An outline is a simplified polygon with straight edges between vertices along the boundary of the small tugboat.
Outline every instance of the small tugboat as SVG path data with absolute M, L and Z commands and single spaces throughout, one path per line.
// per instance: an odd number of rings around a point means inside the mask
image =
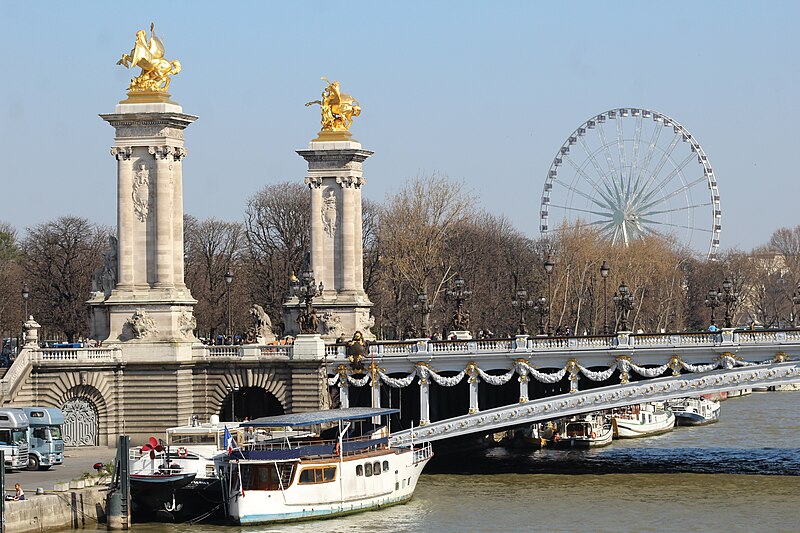
M 551 437 L 548 441 L 548 446 L 557 449 L 585 449 L 605 446 L 611 444 L 613 437 L 613 427 L 611 415 L 602 412 L 595 412 L 584 415 L 580 415 L 558 420 L 555 425 L 556 427 Z
M 227 488 L 227 506 L 229 519 L 238 525 L 267 524 L 325 518 L 377 509 L 410 501 L 422 470 L 433 455 L 430 444 L 410 448 L 390 447 L 388 426 L 379 422 L 383 416 L 398 413 L 398 409 L 362 408 L 327 410 L 261 418 L 242 423 L 242 427 L 256 429 L 268 427 L 317 428 L 327 425 L 333 426 L 313 437 L 288 438 L 235 449 L 229 460 L 229 484 Z
M 710 424 L 718 421 L 720 414 L 720 403 L 716 401 L 710 400 L 703 398 L 681 398 L 672 400 L 667 403 L 674 413 L 676 418 L 676 424 L 679 426 L 696 426 Z
M 650 436 L 672 431 L 675 425 L 676 417 L 670 408 L 661 402 L 650 402 L 619 408 L 612 411 L 614 427 L 614 437 L 619 438 L 634 438 Z

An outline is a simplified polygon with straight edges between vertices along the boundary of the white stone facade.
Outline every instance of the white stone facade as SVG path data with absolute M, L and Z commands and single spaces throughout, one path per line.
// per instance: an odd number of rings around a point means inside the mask
M 357 329 L 368 338 L 375 338 L 369 330 L 373 323 L 370 312 L 372 305 L 363 287 L 362 189 L 365 182 L 362 172 L 362 162 L 374 153 L 361 148 L 361 144 L 354 141 L 310 142 L 308 149 L 296 151 L 308 162 L 308 172 L 305 182 L 309 187 L 311 195 L 311 264 L 316 282 L 323 282 L 324 292 L 315 298 L 313 304 L 320 321 L 320 333 L 327 339 L 334 339 L 343 334 L 349 339 Z M 297 298 L 290 298 L 285 305 L 285 322 L 288 334 L 296 334 L 299 329 L 296 322 L 300 304 Z
M 196 324 L 193 314 L 194 301 L 184 281 L 182 161 L 186 154 L 182 131 L 198 118 L 184 113 L 179 105 L 167 103 L 117 104 L 116 114 L 100 115 L 116 129 L 115 143 L 110 152 L 117 160 L 118 210 L 115 284 L 109 295 L 97 290 L 90 301 L 92 338 L 111 343 L 191 345 L 196 340 L 193 331 Z

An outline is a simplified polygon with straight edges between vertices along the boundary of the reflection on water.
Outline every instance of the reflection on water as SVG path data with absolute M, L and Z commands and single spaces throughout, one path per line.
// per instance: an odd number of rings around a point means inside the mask
M 798 531 L 797 506 L 800 500 L 800 392 L 756 394 L 723 402 L 721 422 L 707 427 L 684 428 L 653 438 L 618 441 L 608 448 L 581 452 L 548 450 L 526 452 L 496 448 L 470 457 L 452 458 L 423 475 L 413 500 L 405 505 L 339 519 L 288 525 L 239 528 L 222 526 L 136 525 L 137 533 L 283 532 L 385 532 L 418 531 L 454 532 L 475 531 Z

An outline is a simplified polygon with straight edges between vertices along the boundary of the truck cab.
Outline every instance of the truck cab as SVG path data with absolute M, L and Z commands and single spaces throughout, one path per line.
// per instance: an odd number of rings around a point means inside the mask
M 27 416 L 21 409 L 5 408 L 0 410 L 0 448 L 4 453 L 5 470 L 11 470 L 27 468 L 29 456 L 28 437 L 28 431 L 29 425 Z
M 49 407 L 21 407 L 28 419 L 29 424 L 28 435 L 29 450 L 27 470 L 45 470 L 54 465 L 64 464 L 64 443 L 61 426 L 66 422 L 63 413 L 60 409 Z

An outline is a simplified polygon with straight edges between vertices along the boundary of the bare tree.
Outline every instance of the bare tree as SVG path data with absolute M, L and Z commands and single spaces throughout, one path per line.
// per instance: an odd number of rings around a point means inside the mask
M 272 317 L 282 317 L 282 305 L 287 295 L 289 275 L 301 269 L 304 256 L 310 245 L 310 196 L 305 185 L 289 182 L 266 186 L 249 199 L 245 212 L 245 232 L 247 247 L 246 264 L 253 281 L 250 285 L 252 301 L 260 303 Z
M 225 274 L 229 269 L 233 269 L 237 283 L 229 288 L 237 294 L 232 312 L 237 318 L 236 322 L 241 325 L 250 305 L 243 305 L 237 293 L 242 292 L 240 288 L 247 285 L 239 282 L 240 274 L 236 266 L 241 259 L 245 244 L 244 229 L 242 223 L 226 222 L 212 218 L 200 221 L 189 215 L 184 217 L 185 235 L 186 269 L 186 281 L 194 298 L 198 300 L 195 308 L 198 324 L 198 330 L 213 339 L 219 331 L 226 331 L 227 313 L 226 299 L 228 287 L 225 280 Z
M 31 296 L 31 305 L 39 322 L 44 328 L 54 332 L 63 332 L 68 342 L 73 342 L 77 336 L 87 335 L 88 321 L 86 301 L 90 293 L 92 272 L 102 263 L 100 253 L 106 244 L 109 229 L 92 223 L 87 219 L 73 216 L 62 216 L 52 221 L 41 224 L 27 230 L 27 235 L 22 244 L 24 268 L 28 276 Z
M 3 337 L 16 336 L 21 330 L 21 323 L 20 319 L 24 319 L 21 298 L 21 287 L 24 282 L 19 260 L 21 256 L 15 228 L 8 223 L 0 223 L 0 331 Z

